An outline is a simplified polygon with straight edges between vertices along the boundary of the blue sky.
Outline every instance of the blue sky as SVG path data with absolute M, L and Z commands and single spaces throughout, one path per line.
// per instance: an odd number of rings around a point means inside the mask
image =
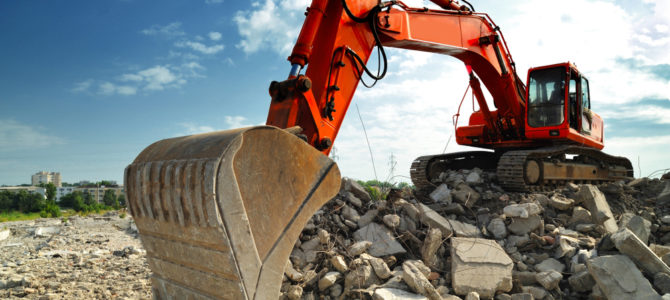
M 266 90 L 270 81 L 284 79 L 290 66 L 285 62 L 303 20 L 306 0 L 216 1 L 109 1 L 0 1 L 0 184 L 28 183 L 31 174 L 41 170 L 61 172 L 64 182 L 108 179 L 122 181 L 123 170 L 145 146 L 162 138 L 264 123 L 269 101 Z M 606 119 L 606 152 L 629 157 L 637 167 L 638 155 L 643 176 L 670 165 L 666 149 L 670 144 L 670 54 L 670 4 L 664 0 L 626 1 L 538 1 L 490 1 L 471 1 L 478 11 L 489 13 L 503 31 L 523 79 L 528 67 L 572 60 L 591 79 L 593 109 Z M 379 179 L 405 180 L 413 157 L 441 152 L 454 131 L 451 120 L 468 81 L 462 63 L 452 58 L 390 49 L 389 75 L 372 90 L 360 86 L 354 102 L 360 109 L 371 143 Z M 363 179 L 375 178 L 356 107 L 352 105 L 334 147 L 343 175 Z M 412 6 L 431 6 L 428 1 L 404 1 Z M 464 150 L 451 141 L 447 151 Z M 391 173 L 391 155 L 396 163 Z

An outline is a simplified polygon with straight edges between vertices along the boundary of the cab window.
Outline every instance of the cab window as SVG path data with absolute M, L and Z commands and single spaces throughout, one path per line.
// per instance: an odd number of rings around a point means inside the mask
M 531 72 L 529 81 L 528 112 L 528 124 L 532 127 L 537 127 L 554 126 L 562 124 L 565 118 L 564 113 L 566 72 L 564 67 L 556 67 L 556 68 L 536 70 Z

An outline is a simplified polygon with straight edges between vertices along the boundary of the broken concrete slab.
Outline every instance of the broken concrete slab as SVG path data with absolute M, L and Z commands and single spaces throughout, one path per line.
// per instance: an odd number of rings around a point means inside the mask
M 520 204 L 512 204 L 504 207 L 503 211 L 505 215 L 509 217 L 528 218 L 528 217 L 540 214 L 542 211 L 541 207 L 535 203 L 524 203 Z
M 594 222 L 590 212 L 586 209 L 582 207 L 578 206 L 577 206 L 573 208 L 572 214 L 569 221 L 569 224 L 574 225 L 581 224 L 590 223 Z
M 400 224 L 400 217 L 396 214 L 386 214 L 382 219 L 385 225 L 390 228 L 395 228 L 399 226 Z
M 355 243 L 351 245 L 348 251 L 349 255 L 354 256 L 360 255 L 361 254 L 365 252 L 373 244 L 371 241 L 367 240 L 363 240 Z
M 595 280 L 601 292 L 610 300 L 649 299 L 653 299 L 657 300 L 661 297 L 655 292 L 650 283 L 642 274 L 628 257 L 623 255 L 612 255 L 593 258 L 587 261 L 587 265 L 589 272 Z
M 629 229 L 646 245 L 648 242 L 649 237 L 651 233 L 651 222 L 641 217 L 631 213 L 624 213 L 621 217 L 619 223 L 619 227 L 622 228 L 624 227 Z
M 468 185 L 464 183 L 459 183 L 456 187 L 451 193 L 452 198 L 457 201 L 461 202 L 465 206 L 470 208 L 474 206 L 477 201 L 481 198 L 481 195 L 473 189 Z
M 656 205 L 664 205 L 670 203 L 670 181 L 666 181 L 664 189 L 658 194 L 656 203 L 658 204 Z
M 444 184 L 439 185 L 434 191 L 429 194 L 429 198 L 435 202 L 451 203 L 452 201 L 451 191 L 446 184 L 442 183 Z
M 428 297 L 429 299 L 433 299 L 435 295 L 439 296 L 435 288 L 426 277 L 425 272 L 420 261 L 412 260 L 408 260 L 403 263 L 402 268 L 403 272 L 402 277 L 404 282 L 415 292 Z
M 553 258 L 547 258 L 535 266 L 535 269 L 539 272 L 551 271 L 552 270 L 559 272 L 563 272 L 565 269 L 565 265 L 559 261 Z
M 349 203 L 358 208 L 361 208 L 363 204 L 361 200 L 352 193 L 347 191 L 344 197 Z
M 372 267 L 376 275 L 381 279 L 386 279 L 392 276 L 393 274 L 390 270 L 388 266 L 384 261 L 383 259 L 372 256 L 368 254 L 365 253 L 360 255 L 361 259 L 366 260 Z
M 507 229 L 503 219 L 499 218 L 493 218 L 489 223 L 487 227 L 487 230 L 493 235 L 496 240 L 504 239 L 507 235 Z
M 5 229 L 5 230 L 0 231 L 0 241 L 8 239 L 11 235 L 11 231 L 9 229 Z
M 339 255 L 334 255 L 330 260 L 332 266 L 337 270 L 343 273 L 347 272 L 348 270 L 348 266 L 343 257 Z
M 511 218 L 511 223 L 506 227 L 509 231 L 517 235 L 522 235 L 527 234 L 537 229 L 542 225 L 543 221 L 541 216 L 537 215 L 532 215 L 527 218 L 520 218 L 522 217 L 515 218 Z
M 670 246 L 667 246 L 655 244 L 650 244 L 649 247 L 657 256 L 662 257 L 667 254 L 670 253 Z
M 342 277 L 342 274 L 338 272 L 327 272 L 318 282 L 318 286 L 320 291 L 323 291 L 329 288 L 334 285 L 337 280 Z
M 35 236 L 40 237 L 46 237 L 51 236 L 57 234 L 59 234 L 61 229 L 60 227 L 53 226 L 50 226 L 46 227 L 37 227 L 34 232 Z
M 444 238 L 449 237 L 453 235 L 461 237 L 477 237 L 481 236 L 481 231 L 476 227 L 472 225 L 454 220 L 446 219 L 436 212 L 424 204 L 419 204 L 420 218 L 421 222 L 430 226 L 441 230 Z
M 345 279 L 344 288 L 345 291 L 350 291 L 353 289 L 364 289 L 374 284 L 380 284 L 379 278 L 375 275 L 371 266 L 366 264 L 361 264 L 357 268 L 353 269 L 345 275 Z
M 574 291 L 579 292 L 587 292 L 591 290 L 596 283 L 592 276 L 588 271 L 589 270 L 585 270 L 572 275 L 568 278 L 568 282 Z
M 367 211 L 364 215 L 359 218 L 357 223 L 359 228 L 362 228 L 372 223 L 377 216 L 379 212 L 380 211 L 376 209 L 372 209 Z
M 630 258 L 648 274 L 651 276 L 660 272 L 670 274 L 670 268 L 631 231 L 627 228 L 622 228 L 622 229 L 611 235 L 611 239 L 614 243 L 616 247 L 621 253 L 626 255 Z
M 506 292 L 511 290 L 512 286 L 512 274 L 513 262 L 498 243 L 492 240 L 477 238 L 472 238 L 452 237 L 451 242 L 452 269 L 451 267 L 452 288 L 457 295 L 465 295 L 470 292 L 475 291 L 483 298 L 492 298 L 499 291 Z
M 431 228 L 427 233 L 422 245 L 421 250 L 421 256 L 423 261 L 426 265 L 432 269 L 435 269 L 439 267 L 438 262 L 437 252 L 443 241 L 442 238 L 442 231 L 437 228 Z
M 654 276 L 653 280 L 653 284 L 656 289 L 662 293 L 660 294 L 666 294 L 670 293 L 670 275 L 663 273 L 658 273 Z
M 375 291 L 372 297 L 375 300 L 429 300 L 425 296 L 412 293 L 400 289 L 390 288 L 379 288 L 375 290 Z
M 345 190 L 350 192 L 354 194 L 357 198 L 366 202 L 370 202 L 371 198 L 369 194 L 359 183 L 352 179 L 351 178 L 343 177 L 342 180 L 342 185 Z
M 613 233 L 618 230 L 618 226 L 604 195 L 597 187 L 589 184 L 586 184 L 581 186 L 576 195 L 578 199 L 577 200 L 585 205 L 587 209 L 591 212 L 592 218 L 594 223 L 602 225 L 605 228 L 606 232 Z
M 544 288 L 548 290 L 552 290 L 558 288 L 559 283 L 563 277 L 561 273 L 554 270 L 550 270 L 550 271 L 541 272 L 536 274 L 536 281 L 541 284 Z
M 561 210 L 568 210 L 573 207 L 575 201 L 573 199 L 567 198 L 561 195 L 556 194 L 549 198 L 549 199 L 547 204 L 556 209 Z
M 376 257 L 382 257 L 384 256 L 405 253 L 406 251 L 399 242 L 397 242 L 392 232 L 385 227 L 376 223 L 372 223 L 358 230 L 354 234 L 354 239 L 357 241 L 368 241 L 372 243 L 368 250 L 368 253 Z

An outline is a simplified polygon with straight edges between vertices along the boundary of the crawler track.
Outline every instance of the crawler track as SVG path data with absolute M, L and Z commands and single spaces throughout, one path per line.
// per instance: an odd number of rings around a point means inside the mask
M 497 167 L 497 176 L 499 184 L 506 190 L 522 192 L 531 191 L 538 191 L 552 189 L 567 184 L 568 182 L 597 184 L 633 176 L 633 170 L 631 162 L 626 158 L 609 155 L 597 150 L 583 147 L 571 146 L 557 146 L 530 150 L 524 150 L 508 151 L 501 156 Z M 584 163 L 596 166 L 602 169 L 607 169 L 610 176 L 592 179 L 571 178 L 555 179 L 548 180 L 540 177 L 537 183 L 533 184 L 529 184 L 526 178 L 525 169 L 526 163 L 530 160 L 549 163 L 554 162 L 572 162 L 566 158 L 566 155 L 574 155 L 573 161 Z
M 564 185 L 569 182 L 594 184 L 621 179 L 627 177 L 633 177 L 633 170 L 631 162 L 626 158 L 609 155 L 594 149 L 569 145 L 564 146 L 555 146 L 536 149 L 508 151 L 502 154 L 493 152 L 481 151 L 473 151 L 423 156 L 414 160 L 410 170 L 412 181 L 420 193 L 430 192 L 435 186 L 434 182 L 438 180 L 441 173 L 447 170 L 470 169 L 477 167 L 486 170 L 496 170 L 498 182 L 505 190 L 521 192 L 550 190 Z M 526 165 L 531 159 L 540 165 L 558 163 L 568 166 L 588 166 L 597 168 L 600 174 L 606 174 L 596 178 L 578 178 L 573 175 L 567 175 L 561 178 L 543 179 L 541 171 L 537 174 L 537 182 L 528 183 Z

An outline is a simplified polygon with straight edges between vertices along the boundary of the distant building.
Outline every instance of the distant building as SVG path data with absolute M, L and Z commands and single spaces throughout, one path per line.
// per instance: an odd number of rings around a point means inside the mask
M 46 189 L 41 187 L 33 186 L 9 186 L 5 187 L 0 187 L 0 190 L 4 190 L 9 191 L 14 193 L 18 193 L 19 191 L 24 190 L 30 193 L 36 193 L 42 195 L 46 200 Z
M 121 194 L 125 194 L 125 190 L 123 186 L 113 187 L 109 187 L 101 186 L 99 187 L 85 187 L 81 188 L 75 187 L 73 191 L 80 191 L 83 193 L 87 193 L 98 203 L 102 203 L 104 196 L 106 190 L 113 190 L 118 198 Z
M 59 187 L 57 188 L 56 201 L 59 202 L 60 202 L 61 197 L 62 197 L 75 191 L 76 187 L 69 186 L 71 187 Z
M 62 185 L 61 176 L 59 172 L 50 172 L 42 171 L 32 175 L 31 180 L 33 186 L 37 186 L 41 184 L 53 183 L 56 187 L 61 187 Z

